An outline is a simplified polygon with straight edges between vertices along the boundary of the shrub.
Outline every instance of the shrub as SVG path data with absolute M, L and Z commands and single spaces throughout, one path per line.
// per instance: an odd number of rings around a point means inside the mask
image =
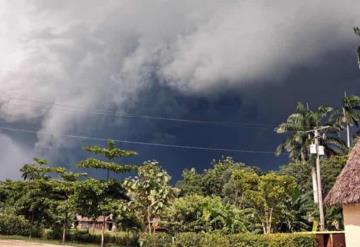
M 316 240 L 314 235 L 302 234 L 298 234 L 295 233 L 291 234 L 275 234 L 263 235 L 263 237 L 264 241 L 269 243 L 268 247 L 308 247 L 315 246 L 316 244 Z
M 139 238 L 138 242 L 140 246 L 141 247 L 154 247 L 152 246 L 161 247 L 172 247 L 174 246 L 173 242 L 173 238 L 170 234 L 164 233 L 159 233 L 152 235 L 146 234 L 142 234 Z
M 113 243 L 118 244 L 122 246 L 137 246 L 138 240 L 138 234 L 133 232 L 114 232 L 116 233 L 106 234 L 105 235 L 105 242 L 108 243 Z
M 199 233 L 191 232 L 188 232 L 184 233 L 180 233 L 176 235 L 175 242 L 175 246 L 179 247 L 192 246 L 200 246 L 200 242 L 203 234 Z
M 222 246 L 228 246 L 230 247 L 229 235 L 225 235 L 220 233 L 207 233 L 202 235 L 204 236 L 201 238 L 199 246 L 217 247 Z
M 114 244 L 122 246 L 138 246 L 138 234 L 133 232 L 112 232 L 110 233 L 105 233 L 104 238 L 105 236 L 105 243 L 110 244 Z M 101 237 L 100 233 L 91 233 L 86 230 L 76 230 L 72 229 L 68 231 L 66 237 L 67 241 L 71 242 L 94 243 L 98 243 L 101 241 Z M 59 229 L 49 229 L 45 231 L 43 238 L 48 239 L 54 239 L 59 240 L 62 236 L 58 230 Z
M 226 247 L 316 247 L 316 240 L 314 235 L 306 234 L 298 234 L 294 233 L 286 234 L 269 234 L 265 235 L 245 233 L 243 234 L 226 235 L 218 233 L 196 233 L 190 232 L 188 233 L 182 233 L 176 234 L 174 243 L 171 236 L 163 233 L 154 236 L 146 235 L 141 236 L 140 246 L 145 247 L 150 247 L 154 246 L 161 247 L 219 247 L 217 246 Z
M 32 230 L 32 234 L 35 238 L 41 235 L 41 229 L 34 227 L 32 227 L 30 223 L 26 220 L 24 216 L 11 214 L 0 214 L 0 234 L 7 235 L 18 235 L 27 236 L 30 234 L 30 230 Z

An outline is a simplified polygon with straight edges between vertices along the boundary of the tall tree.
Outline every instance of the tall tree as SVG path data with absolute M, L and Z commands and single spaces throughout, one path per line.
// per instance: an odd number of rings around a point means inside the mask
M 358 127 L 359 126 L 360 116 L 360 97 L 355 95 L 348 96 L 347 97 L 346 92 L 342 100 L 342 106 L 340 110 L 338 110 L 334 111 L 332 118 L 334 118 L 335 123 L 342 128 L 346 128 L 347 142 L 347 147 L 350 148 L 351 142 L 350 131 L 350 127 L 354 125 Z
M 202 178 L 201 183 L 203 187 L 203 195 L 213 195 L 222 196 L 224 184 L 227 183 L 232 173 L 232 170 L 237 168 L 244 167 L 246 164 L 236 162 L 230 157 L 225 157 L 219 160 L 213 160 L 212 163 L 213 167 L 204 171 Z
M 107 217 L 113 214 L 113 218 L 115 218 L 117 212 L 120 211 L 120 208 L 123 204 L 123 202 L 128 200 L 128 197 L 126 196 L 126 192 L 121 185 L 120 181 L 110 180 L 111 181 L 103 180 L 98 180 L 91 178 L 82 180 L 75 184 L 75 191 L 74 195 L 75 207 L 79 213 L 81 211 L 81 215 L 97 220 L 98 218 L 102 218 L 101 242 L 101 246 L 104 246 L 104 234 Z
M 75 218 L 76 210 L 76 204 L 75 191 L 79 178 L 88 175 L 84 173 L 75 173 L 68 171 L 64 168 L 57 168 L 57 173 L 59 174 L 59 178 L 54 181 L 53 185 L 56 196 L 55 200 L 57 200 L 56 213 L 58 217 L 63 229 L 62 234 L 62 242 L 65 243 L 66 239 L 67 230 L 71 222 L 71 219 Z
M 107 147 L 101 147 L 96 145 L 94 146 L 85 147 L 84 150 L 94 154 L 99 154 L 104 156 L 108 161 L 104 161 L 99 159 L 91 158 L 82 161 L 77 165 L 81 168 L 88 168 L 101 169 L 106 170 L 107 174 L 106 180 L 109 182 L 110 176 L 110 171 L 119 174 L 131 172 L 137 170 L 137 166 L 135 165 L 124 164 L 120 164 L 114 161 L 115 158 L 120 158 L 129 157 L 137 155 L 137 153 L 133 151 L 124 150 L 116 147 L 114 140 L 107 140 Z M 108 215 L 103 215 L 103 219 L 101 239 L 101 246 L 105 245 L 104 244 L 104 237 L 106 221 L 106 216 Z M 103 212 L 107 212 L 107 210 L 102 210 Z M 102 205 L 101 207 L 103 208 L 106 206 Z M 112 204 L 109 201 L 108 205 Z
M 23 191 L 23 192 L 16 202 L 16 206 L 19 213 L 24 215 L 30 222 L 32 228 L 34 224 L 39 228 L 42 224 L 48 225 L 48 226 L 52 224 L 54 219 L 52 213 L 56 203 L 54 199 L 54 186 L 53 181 L 49 180 L 51 179 L 50 173 L 58 172 L 59 167 L 50 167 L 47 160 L 38 158 L 34 158 L 34 162 L 30 164 L 25 164 L 20 170 L 25 181 Z M 29 239 L 32 237 L 32 229 L 30 229 Z
M 297 187 L 294 178 L 290 176 L 279 175 L 271 172 L 259 177 L 260 179 L 258 186 L 258 191 L 254 191 L 251 197 L 248 198 L 249 201 L 253 203 L 253 206 L 256 210 L 256 214 L 261 222 L 264 233 L 270 233 L 274 231 L 275 226 L 280 225 L 284 219 L 285 213 L 291 210 L 291 203 L 294 196 L 296 192 Z
M 240 208 L 244 208 L 248 206 L 247 203 L 248 197 L 252 195 L 252 192 L 258 190 L 259 177 L 253 169 L 247 168 L 236 168 L 232 170 L 231 175 L 227 182 L 223 188 L 223 193 L 224 201 L 232 204 Z
M 196 169 L 194 168 L 190 168 L 192 169 L 184 169 L 182 172 L 182 180 L 180 180 L 176 183 L 176 187 L 181 190 L 180 191 L 180 195 L 182 196 L 186 195 L 197 194 L 201 195 L 203 193 L 202 178 L 201 174 L 197 173 Z
M 88 168 L 101 169 L 106 170 L 107 174 L 107 181 L 110 177 L 110 171 L 116 173 L 124 173 L 131 172 L 136 170 L 136 166 L 132 165 L 125 164 L 121 164 L 114 162 L 114 159 L 119 158 L 123 158 L 135 156 L 138 154 L 134 151 L 125 150 L 115 147 L 115 142 L 112 140 L 107 140 L 107 147 L 101 147 L 96 145 L 94 146 L 89 146 L 84 148 L 85 151 L 95 154 L 99 154 L 104 156 L 108 160 L 105 161 L 93 158 L 89 158 L 80 162 L 78 166 L 81 168 Z
M 300 191 L 300 197 L 294 201 L 293 212 L 294 210 L 293 216 L 299 218 L 303 218 L 305 223 L 310 225 L 304 229 L 311 230 L 310 223 L 313 222 L 317 213 L 317 209 L 313 203 L 310 192 L 311 190 L 311 179 L 308 175 L 310 172 L 310 167 L 309 162 L 304 163 L 302 162 L 292 162 L 286 165 L 280 167 L 280 174 L 287 175 L 294 177 L 297 185 Z M 346 156 L 333 156 L 323 159 L 322 160 L 322 168 L 321 179 L 324 185 L 323 188 L 325 196 L 335 183 L 337 177 L 346 163 L 348 157 Z M 326 208 L 326 216 L 327 220 L 326 224 L 326 228 L 329 229 L 340 230 L 343 224 L 342 221 L 341 213 L 337 207 L 332 208 Z
M 304 104 L 298 101 L 295 113 L 291 114 L 284 123 L 282 123 L 274 130 L 279 134 L 287 134 L 287 137 L 284 142 L 277 147 L 276 154 L 279 155 L 284 152 L 287 151 L 291 160 L 298 161 L 305 163 L 310 159 L 309 151 L 309 147 L 314 137 L 312 132 L 308 132 L 322 126 L 330 126 L 328 116 L 334 110 L 330 107 L 324 106 L 320 106 L 314 111 L 312 111 Z M 327 128 L 328 134 L 325 140 L 323 138 L 321 145 L 325 146 L 325 151 L 327 155 L 340 154 L 346 153 L 347 150 L 346 145 L 337 135 L 338 128 L 334 127 Z M 318 199 L 316 172 L 314 165 L 311 165 L 311 170 L 313 189 L 314 201 L 317 203 Z
M 193 194 L 178 198 L 173 201 L 167 210 L 167 215 L 168 219 L 167 226 L 174 232 L 201 232 L 221 231 L 224 233 L 232 233 L 247 232 L 250 227 L 249 223 L 254 214 L 253 210 L 245 209 L 240 209 L 234 205 L 222 203 L 220 196 L 206 196 Z
M 144 222 L 144 229 L 147 229 L 150 235 L 155 230 L 152 224 L 159 224 L 161 212 L 168 204 L 170 199 L 174 196 L 174 192 L 169 183 L 170 177 L 165 170 L 161 169 L 158 163 L 154 161 L 147 161 L 138 170 L 138 177 L 126 179 L 123 184 L 128 191 L 128 195 L 131 199 L 129 203 L 129 209 L 137 214 L 139 221 Z

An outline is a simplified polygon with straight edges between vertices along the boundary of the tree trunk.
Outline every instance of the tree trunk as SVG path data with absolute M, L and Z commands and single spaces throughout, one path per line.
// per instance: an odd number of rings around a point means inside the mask
M 264 227 L 264 234 L 267 234 L 268 232 L 268 212 L 265 208 L 265 221 L 263 229 Z
M 263 231 L 265 235 L 266 232 L 266 223 L 263 222 L 262 225 Z
M 269 214 L 268 229 L 268 233 L 271 233 L 272 225 L 272 218 L 273 208 L 270 208 Z
M 67 220 L 68 216 L 66 211 L 65 215 L 63 227 L 63 229 L 62 242 L 65 243 L 66 239 L 66 234 L 67 224 Z
M 351 145 L 350 132 L 350 128 L 349 124 L 346 125 L 347 131 L 347 146 L 349 149 Z
M 106 218 L 104 215 L 103 218 L 102 230 L 101 237 L 101 247 L 105 246 L 104 245 L 104 238 L 105 230 L 106 222 Z
M 30 228 L 29 239 L 33 238 L 32 237 L 33 225 L 34 217 L 34 213 L 32 210 L 31 220 L 30 224 Z
M 147 215 L 148 227 L 148 231 L 151 236 L 151 224 L 150 209 L 150 205 L 147 209 Z
M 343 114 L 343 119 L 342 119 L 344 124 L 346 124 L 347 141 L 347 146 L 349 149 L 351 144 L 350 135 L 350 127 L 348 123 L 347 124 L 346 115 L 346 111 L 345 107 L 342 108 Z M 344 100 L 347 97 L 346 90 L 344 93 Z

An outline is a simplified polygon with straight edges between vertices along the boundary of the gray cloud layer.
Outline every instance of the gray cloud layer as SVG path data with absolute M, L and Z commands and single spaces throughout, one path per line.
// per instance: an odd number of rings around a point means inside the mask
M 326 2 L 318 0 L 309 0 L 294 2 L 284 0 L 272 1 L 249 0 L 245 1 L 225 0 L 186 0 L 180 1 L 158 0 L 147 1 L 133 0 L 110 0 L 105 2 L 96 0 L 60 1 L 38 0 L 0 0 L 0 100 L 0 117 L 10 122 L 39 121 L 43 131 L 50 132 L 55 136 L 68 133 L 80 128 L 90 131 L 95 127 L 90 123 L 84 123 L 87 114 L 86 110 L 115 108 L 121 111 L 126 104 L 136 103 L 138 93 L 148 87 L 148 81 L 153 78 L 185 94 L 213 95 L 220 91 L 263 83 L 279 83 L 290 71 L 298 66 L 313 66 L 325 53 L 353 44 L 355 38 L 350 33 L 352 27 L 360 23 L 360 5 L 358 0 L 351 0 L 344 2 L 332 0 Z M 50 144 L 56 147 L 63 145 L 62 140 L 39 135 L 37 147 L 41 148 Z M 81 107 L 84 111 L 62 111 L 48 102 Z M 22 99 L 37 99 L 31 102 Z

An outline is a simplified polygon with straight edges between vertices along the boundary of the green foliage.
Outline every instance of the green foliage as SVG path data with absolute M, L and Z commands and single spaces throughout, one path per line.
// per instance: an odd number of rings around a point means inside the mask
M 248 206 L 248 200 L 258 189 L 258 185 L 260 181 L 260 178 L 255 171 L 249 168 L 238 167 L 234 167 L 229 174 L 230 175 L 223 187 L 223 191 L 222 192 L 225 203 L 226 202 L 233 204 L 238 207 L 242 208 Z
M 105 233 L 104 237 L 105 241 L 108 245 L 113 244 L 124 246 L 137 246 L 138 240 L 138 234 L 135 232 L 112 232 L 110 233 Z M 100 242 L 101 235 L 96 233 L 95 234 L 88 231 L 83 231 L 72 229 L 67 233 L 66 239 L 71 242 L 92 243 L 96 243 Z M 59 239 L 61 235 L 61 232 L 57 232 L 53 230 L 48 230 L 43 234 L 43 238 L 48 239 Z
M 96 154 L 100 154 L 104 155 L 107 159 L 111 160 L 115 158 L 122 157 L 129 157 L 137 155 L 137 152 L 133 151 L 123 150 L 115 147 L 115 142 L 112 140 L 108 140 L 107 143 L 107 147 L 101 147 L 96 145 L 94 146 L 84 147 L 84 150 L 88 151 L 88 152 Z
M 340 173 L 345 165 L 347 161 L 348 157 L 347 155 L 342 155 L 344 156 L 335 156 L 321 160 L 321 179 L 324 185 L 323 188 L 323 193 L 326 194 L 328 193 L 335 183 L 337 177 Z
M 98 160 L 100 159 L 90 158 L 82 161 L 81 160 L 77 167 L 84 168 L 102 169 L 107 171 L 107 179 L 109 179 L 109 172 L 111 171 L 115 173 L 126 173 L 136 171 L 137 167 L 135 165 L 121 164 L 112 161 L 116 158 L 124 158 L 134 156 L 138 154 L 133 151 L 123 150 L 115 147 L 115 142 L 112 140 L 107 140 L 107 147 L 93 146 L 85 147 L 84 150 L 95 154 L 100 154 L 106 157 L 108 161 Z
M 315 235 L 305 234 L 268 234 L 264 235 L 248 234 L 225 235 L 217 233 L 194 233 L 190 232 L 188 233 L 180 233 L 175 235 L 174 239 L 169 235 L 163 233 L 158 236 L 154 235 L 150 236 L 149 235 L 141 236 L 139 241 L 141 246 L 148 247 L 146 246 L 171 247 L 216 247 L 220 246 L 225 247 L 316 247 L 316 242 Z
M 23 179 L 26 180 L 48 179 L 50 178 L 49 173 L 55 171 L 55 169 L 53 168 L 48 167 L 48 161 L 44 159 L 36 158 L 34 158 L 34 163 L 29 164 L 25 164 L 20 170 L 22 174 Z
M 177 188 L 180 189 L 180 193 L 182 196 L 185 195 L 198 194 L 202 194 L 203 190 L 203 188 L 201 184 L 202 176 L 196 172 L 195 168 L 191 168 L 190 170 L 186 169 L 184 169 L 182 173 L 182 177 L 183 179 L 177 182 L 176 185 Z
M 183 179 L 179 181 L 176 185 L 177 188 L 180 189 L 180 195 L 185 195 L 196 194 L 207 195 L 211 196 L 214 195 L 223 197 L 223 190 L 224 186 L 230 178 L 233 170 L 242 169 L 246 166 L 242 163 L 235 162 L 231 157 L 226 157 L 219 160 L 212 160 L 212 168 L 204 170 L 203 173 L 197 173 L 195 169 L 191 169 L 189 170 L 185 169 L 182 174 Z
M 177 189 L 170 186 L 170 176 L 154 161 L 147 161 L 141 166 L 121 165 L 112 160 L 118 157 L 129 157 L 137 153 L 115 148 L 113 142 L 109 141 L 107 147 L 94 146 L 86 148 L 87 151 L 104 155 L 109 161 L 104 161 L 90 158 L 81 162 L 79 166 L 106 170 L 118 173 L 136 171 L 137 175 L 129 177 L 123 181 L 114 179 L 96 179 L 87 177 L 85 173 L 73 173 L 61 167 L 50 167 L 46 160 L 34 158 L 34 163 L 26 165 L 21 169 L 24 181 L 0 181 L 0 233 L 25 235 L 48 227 L 44 237 L 51 239 L 62 237 L 72 241 L 97 242 L 103 239 L 108 242 L 124 245 L 134 244 L 138 238 L 137 234 L 140 230 L 150 233 L 140 235 L 139 242 L 144 246 L 240 246 L 274 246 L 296 247 L 301 246 L 312 246 L 314 240 L 312 236 L 304 235 L 273 234 L 257 235 L 252 233 L 293 232 L 311 230 L 311 225 L 318 216 L 311 194 L 312 187 L 311 178 L 311 160 L 303 159 L 302 149 L 295 145 L 304 144 L 308 141 L 303 139 L 304 143 L 298 142 L 290 143 L 298 152 L 295 156 L 300 159 L 282 167 L 279 172 L 263 172 L 227 157 L 213 162 L 212 167 L 200 173 L 193 169 L 183 171 L 183 179 L 177 183 Z M 111 215 L 118 230 L 128 232 L 106 234 L 104 226 L 101 234 L 91 234 L 87 231 L 78 231 L 70 227 L 77 214 L 91 218 Z M 287 122 L 281 125 L 282 131 L 293 131 L 300 126 L 305 127 L 322 124 L 330 108 L 320 107 L 315 113 L 306 109 L 300 104 L 297 111 L 304 111 L 303 118 L 296 115 L 292 121 L 296 128 Z M 324 195 L 329 191 L 346 161 L 347 156 L 330 156 L 321 160 Z M 326 210 L 326 223 L 328 229 L 342 229 L 341 209 L 334 207 Z M 172 234 L 158 233 L 155 231 L 166 231 Z M 293 138 L 301 138 L 305 137 L 301 135 Z M 18 231 L 11 231 L 14 226 Z
M 224 185 L 227 181 L 229 176 L 231 176 L 231 171 L 233 168 L 240 167 L 244 167 L 244 164 L 235 162 L 231 157 L 227 157 L 225 158 L 217 161 L 213 160 L 213 168 L 206 170 L 205 171 L 202 179 L 203 191 L 204 195 L 214 195 L 221 196 L 222 194 L 223 189 Z
M 296 222 L 302 221 L 305 223 L 310 224 L 304 229 L 311 229 L 311 224 L 317 215 L 317 208 L 313 202 L 312 194 L 309 193 L 312 189 L 310 166 L 309 162 L 293 162 L 280 168 L 280 174 L 283 174 L 291 176 L 295 178 L 296 183 L 302 194 L 294 201 L 292 208 L 294 209 L 292 215 L 297 218 Z M 325 196 L 330 191 L 342 169 L 345 165 L 347 160 L 347 155 L 342 156 L 334 156 L 327 158 L 321 159 L 321 178 L 323 186 L 323 192 Z M 326 223 L 327 229 L 338 230 L 343 229 L 342 214 L 340 208 L 336 207 L 329 207 L 325 209 L 327 222 Z
M 35 236 L 40 236 L 41 234 L 40 229 L 31 227 L 30 222 L 26 220 L 24 216 L 19 215 L 15 215 L 12 213 L 7 212 L 5 213 L 0 213 L 0 234 L 5 235 L 19 235 L 26 236 L 30 235 L 31 228 L 33 230 L 32 235 Z
M 114 179 L 110 182 L 110 172 L 121 173 L 128 173 L 136 170 L 136 167 L 132 165 L 125 165 L 113 162 L 113 159 L 123 157 L 128 157 L 137 155 L 137 152 L 124 150 L 115 147 L 115 142 L 112 140 L 108 140 L 106 147 L 92 146 L 83 148 L 87 151 L 96 154 L 100 154 L 106 157 L 109 161 L 98 160 L 100 159 L 90 158 L 82 161 L 77 165 L 81 168 L 90 168 L 106 170 L 107 174 L 106 181 L 90 180 L 83 182 L 77 188 L 76 199 L 77 197 L 78 208 L 85 207 L 82 214 L 83 215 L 93 218 L 97 218 L 99 216 L 105 216 L 111 214 L 116 215 L 123 211 L 123 200 L 127 199 L 121 183 L 117 183 Z M 104 219 L 102 226 L 101 246 L 104 245 L 105 221 Z
M 126 200 L 127 198 L 124 190 L 119 182 L 113 181 L 109 181 L 105 182 L 90 178 L 85 180 L 80 181 L 76 184 L 74 197 L 75 197 L 77 211 L 83 215 L 92 218 L 96 218 L 102 215 L 107 215 L 113 213 L 117 211 L 117 206 L 121 206 L 121 200 Z
M 285 141 L 277 147 L 276 154 L 278 155 L 286 151 L 289 153 L 289 158 L 295 161 L 305 161 L 309 160 L 309 154 L 308 149 L 313 138 L 313 133 L 306 132 L 320 126 L 329 126 L 329 115 L 333 112 L 333 108 L 326 106 L 320 106 L 314 111 L 308 109 L 302 102 L 298 102 L 295 113 L 291 114 L 284 123 L 282 123 L 274 130 L 279 134 L 287 134 L 287 137 Z M 339 138 L 337 134 L 340 129 L 335 124 L 332 128 L 328 128 L 327 138 L 320 143 L 325 146 L 325 151 L 327 155 L 344 154 L 348 151 L 345 142 Z
M 297 191 L 297 187 L 294 178 L 290 176 L 281 175 L 271 172 L 259 177 L 261 178 L 258 186 L 258 191 L 254 191 L 248 199 L 253 205 L 256 210 L 256 214 L 260 221 L 263 229 L 263 233 L 270 233 L 277 229 L 282 223 L 286 221 L 287 212 L 291 211 L 291 202 Z
M 137 170 L 137 166 L 135 165 L 130 165 L 120 164 L 113 162 L 108 162 L 100 160 L 94 159 L 95 158 L 90 158 L 80 162 L 78 166 L 81 168 L 85 168 L 102 169 L 116 173 L 125 173 L 132 172 Z
M 182 232 L 184 233 L 180 233 L 176 234 L 176 239 L 174 236 L 174 240 L 175 246 L 180 247 L 192 246 L 197 247 L 195 246 L 200 246 L 200 243 L 204 235 L 203 233 L 189 232 Z M 221 246 L 223 245 L 218 245 Z
M 138 170 L 138 177 L 126 179 L 123 184 L 128 191 L 128 195 L 131 199 L 128 205 L 128 210 L 135 212 L 140 222 L 141 220 L 145 226 L 146 223 L 149 233 L 152 229 L 150 222 L 156 218 L 160 219 L 161 213 L 168 204 L 174 193 L 169 183 L 170 177 L 165 170 L 161 169 L 158 163 L 154 161 L 147 161 Z
M 246 220 L 251 217 L 251 210 L 242 210 L 230 204 L 225 205 L 221 202 L 221 198 L 216 196 L 211 197 L 207 196 L 195 195 L 195 194 L 175 199 L 168 210 L 168 227 L 173 232 L 184 232 L 188 231 L 201 232 L 203 231 L 208 232 L 220 230 L 224 233 L 242 232 L 246 231 Z
M 190 201 L 187 207 L 192 209 L 195 205 L 199 208 L 203 207 L 202 202 L 207 200 L 211 201 L 215 195 L 219 197 L 217 200 L 221 203 L 225 203 L 236 207 L 241 213 L 248 216 L 237 222 L 245 226 L 241 230 L 229 228 L 229 225 L 215 228 L 208 223 L 200 222 L 201 218 L 192 219 L 193 224 L 199 229 L 191 228 L 182 220 L 171 220 L 171 222 L 177 222 L 181 231 L 208 231 L 221 228 L 225 232 L 237 232 L 247 230 L 252 232 L 291 231 L 298 229 L 297 227 L 306 228 L 302 223 L 293 217 L 292 207 L 296 196 L 299 195 L 299 190 L 293 177 L 285 175 L 278 174 L 271 172 L 260 176 L 258 171 L 241 163 L 234 162 L 230 157 L 224 159 L 214 162 L 214 166 L 206 171 L 202 174 L 197 174 L 194 170 L 185 172 L 182 180 L 180 186 L 187 191 L 186 194 L 194 188 L 195 182 L 194 180 L 197 179 L 202 188 L 202 195 L 210 195 L 205 199 L 201 200 L 202 197 L 190 199 L 187 195 L 174 201 L 175 206 L 177 201 L 184 203 L 181 199 Z M 219 204 L 214 203 L 209 207 L 216 208 L 220 208 Z M 193 215 L 188 212 L 182 212 L 177 215 Z M 185 181 L 191 180 L 190 187 L 186 186 Z M 227 217 L 221 216 L 222 220 Z M 197 211 L 202 211 L 198 208 Z M 237 218 L 233 216 L 234 220 Z M 189 193 L 190 195 L 195 193 Z
M 158 233 L 154 234 L 144 234 L 140 235 L 139 240 L 138 238 L 138 243 L 140 247 L 151 247 L 155 246 L 160 247 L 173 247 L 176 245 L 173 245 L 173 238 L 171 235 L 164 233 Z

